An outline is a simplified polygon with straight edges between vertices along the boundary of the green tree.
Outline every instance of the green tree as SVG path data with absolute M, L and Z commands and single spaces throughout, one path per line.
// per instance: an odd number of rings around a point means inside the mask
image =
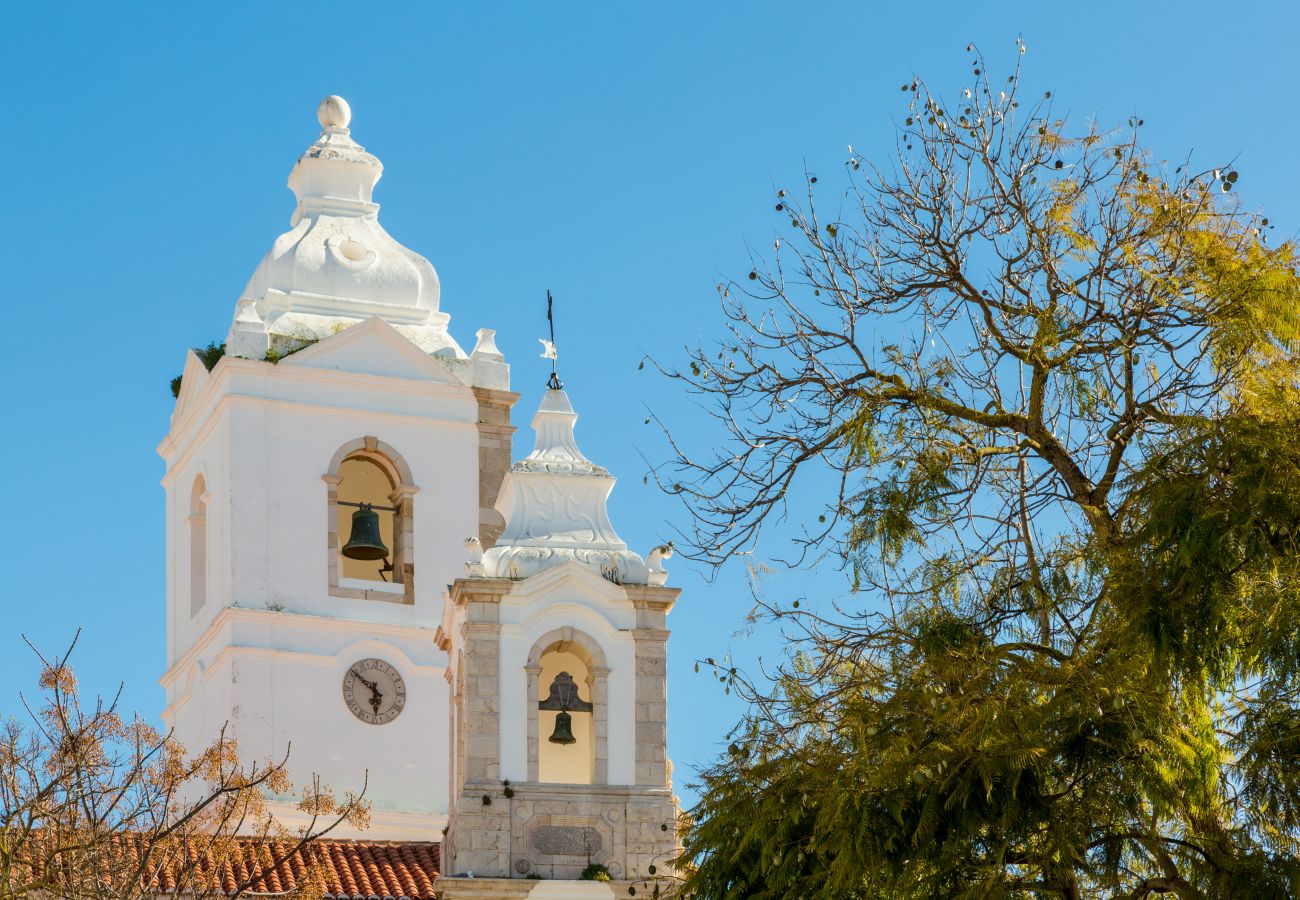
M 819 205 L 817 179 L 808 173 L 799 200 L 777 193 L 783 236 L 747 277 L 718 288 L 730 328 L 717 344 L 696 348 L 680 377 L 722 424 L 702 456 L 671 434 L 676 457 L 656 474 L 692 511 L 691 553 L 716 565 L 756 547 L 778 519 L 798 549 L 796 564 L 842 563 L 851 591 L 847 605 L 758 602 L 790 634 L 792 653 L 772 679 L 721 672 L 753 704 L 726 757 L 706 772 L 681 866 L 687 894 L 701 898 L 1142 897 L 1159 893 L 1191 898 L 1300 896 L 1300 434 L 1299 293 L 1294 244 L 1268 245 L 1268 222 L 1236 202 L 1234 169 L 1197 172 L 1156 162 L 1140 141 L 1141 119 L 1117 131 L 1071 127 L 1046 95 L 1028 99 L 1018 71 L 996 79 L 972 50 L 969 85 L 953 103 L 910 80 L 894 159 L 877 166 L 850 151 L 847 191 Z

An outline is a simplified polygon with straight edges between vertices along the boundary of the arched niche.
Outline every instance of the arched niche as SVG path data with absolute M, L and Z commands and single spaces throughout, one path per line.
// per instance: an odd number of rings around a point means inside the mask
M 547 632 L 532 645 L 524 668 L 527 680 L 527 753 L 529 782 L 603 784 L 607 782 L 608 738 L 608 667 L 604 651 L 591 636 L 575 628 L 565 627 Z M 573 713 L 575 737 L 579 737 L 579 743 L 563 747 L 576 760 L 581 760 L 586 781 L 558 781 L 555 776 L 567 778 L 576 769 L 572 766 L 543 765 L 544 758 L 553 747 L 548 740 L 554 726 L 555 712 L 538 708 L 547 697 L 554 677 L 563 671 L 577 668 L 580 672 L 568 671 L 578 684 L 579 698 L 592 704 L 591 713 Z
M 200 474 L 195 477 L 192 485 L 187 524 L 189 540 L 189 596 L 191 617 L 196 616 L 206 603 L 208 578 L 207 552 L 207 509 L 209 496 L 204 476 Z
M 333 455 L 328 471 L 322 477 L 327 489 L 326 532 L 330 595 L 340 597 L 414 603 L 413 532 L 415 487 L 408 464 L 394 448 L 370 435 L 343 444 Z M 391 571 L 381 572 L 382 561 L 358 561 L 342 557 L 341 550 L 351 534 L 351 520 L 356 508 L 346 503 L 366 502 L 379 507 L 392 507 L 394 511 L 378 510 L 382 541 L 390 551 Z

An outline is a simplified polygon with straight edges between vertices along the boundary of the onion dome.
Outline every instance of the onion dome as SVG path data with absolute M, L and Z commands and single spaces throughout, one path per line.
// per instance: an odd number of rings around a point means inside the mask
M 352 112 L 343 97 L 329 96 L 320 103 L 317 114 L 322 133 L 299 158 L 287 181 L 297 200 L 288 231 L 278 237 L 242 293 L 227 341 L 228 354 L 260 359 L 271 353 L 284 353 L 337 332 L 364 319 L 380 317 L 427 352 L 462 359 L 466 355 L 447 333 L 449 316 L 439 311 L 440 287 L 437 273 L 427 259 L 398 243 L 380 226 L 372 192 L 384 169 L 379 160 L 352 139 L 349 127 Z

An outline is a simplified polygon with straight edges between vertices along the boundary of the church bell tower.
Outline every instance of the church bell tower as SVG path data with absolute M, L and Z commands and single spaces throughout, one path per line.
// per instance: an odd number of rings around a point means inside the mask
M 333 96 L 319 105 L 320 136 L 299 158 L 287 180 L 297 200 L 287 231 L 276 239 L 239 298 L 221 358 L 210 368 L 192 351 L 186 359 L 170 430 L 158 449 L 166 463 L 168 562 L 166 722 L 185 745 L 198 749 L 223 734 L 236 739 L 246 760 L 280 759 L 290 746 L 289 771 L 299 783 L 314 772 L 338 792 L 366 787 L 372 811 L 371 837 L 430 840 L 445 826 L 448 806 L 447 769 L 445 656 L 433 640 L 446 586 L 462 566 L 467 535 L 491 547 L 503 523 L 493 504 L 511 456 L 509 369 L 486 328 L 468 356 L 449 334 L 436 271 L 426 259 L 395 241 L 380 225 L 372 191 L 382 172 L 381 162 L 351 138 L 347 103 Z M 368 524 L 368 544 L 347 546 Z M 279 811 L 294 821 L 289 797 Z
M 677 851 L 676 808 L 666 750 L 666 618 L 680 591 L 665 585 L 667 546 L 651 552 L 649 564 L 626 546 L 611 525 L 605 505 L 615 479 L 580 452 L 573 433 L 577 418 L 563 389 L 548 388 L 534 418 L 535 448 L 506 474 L 498 505 L 507 523 L 497 545 L 466 562 L 464 575 L 453 583 L 437 639 L 449 656 L 448 679 L 451 689 L 451 821 L 442 856 L 446 875 L 473 872 L 476 879 L 576 879 L 592 864 L 603 867 L 614 881 L 639 882 L 664 869 Z M 447 900 L 485 889 L 445 877 L 439 884 Z
M 320 135 L 297 160 L 287 180 L 296 200 L 287 231 L 277 237 L 238 299 L 222 353 L 187 354 L 168 434 L 157 449 L 166 463 L 167 545 L 167 723 L 191 750 L 230 736 L 247 763 L 289 755 L 290 775 L 301 784 L 313 773 L 338 793 L 366 786 L 373 813 L 368 831 L 333 835 L 387 841 L 441 842 L 442 900 L 629 896 L 677 853 L 676 808 L 666 750 L 665 622 L 679 591 L 666 585 L 668 546 L 641 557 L 620 540 L 606 512 L 614 477 L 584 456 L 575 440 L 576 415 L 557 378 L 540 394 L 533 451 L 511 466 L 513 392 L 508 365 L 485 327 L 468 355 L 451 335 L 436 271 L 426 259 L 395 241 L 380 224 L 373 192 L 383 166 L 351 137 L 348 104 L 332 96 L 319 105 Z M 292 797 L 271 798 L 285 824 L 298 824 Z M 613 880 L 576 882 L 584 872 Z

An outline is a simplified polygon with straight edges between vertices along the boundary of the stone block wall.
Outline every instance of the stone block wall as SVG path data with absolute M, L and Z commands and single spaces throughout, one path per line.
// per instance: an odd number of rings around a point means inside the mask
M 590 862 L 605 865 L 616 881 L 635 882 L 652 878 L 651 865 L 661 878 L 680 851 L 677 832 L 678 810 L 671 786 L 671 767 L 666 754 L 666 615 L 677 597 L 678 589 L 633 584 L 624 587 L 635 608 L 633 695 L 615 700 L 598 688 L 608 670 L 599 666 L 592 697 L 600 709 L 613 702 L 633 703 L 635 712 L 635 755 L 632 785 L 605 785 L 599 765 L 595 784 L 550 784 L 537 781 L 536 761 L 530 756 L 528 781 L 508 785 L 500 778 L 501 600 L 515 586 L 511 580 L 478 577 L 458 580 L 451 588 L 451 600 L 459 610 L 455 638 L 446 641 L 447 648 L 455 647 L 456 764 L 450 825 L 443 847 L 443 871 L 449 878 L 473 872 L 476 878 L 517 881 L 577 879 Z M 530 719 L 527 736 L 530 748 L 538 738 L 535 718 L 537 665 L 525 666 Z
M 459 875 L 473 871 L 476 877 L 527 879 L 577 879 L 589 863 L 603 863 L 617 881 L 649 879 L 652 864 L 662 875 L 679 852 L 676 825 L 678 811 L 670 791 L 619 786 L 589 785 L 513 784 L 508 787 L 500 783 L 465 784 L 443 848 L 444 874 Z
M 474 387 L 473 392 L 478 404 L 479 457 L 479 539 L 484 551 L 493 547 L 506 525 L 495 505 L 504 477 L 511 464 L 513 434 L 516 430 L 511 424 L 511 410 L 520 395 L 509 391 Z

